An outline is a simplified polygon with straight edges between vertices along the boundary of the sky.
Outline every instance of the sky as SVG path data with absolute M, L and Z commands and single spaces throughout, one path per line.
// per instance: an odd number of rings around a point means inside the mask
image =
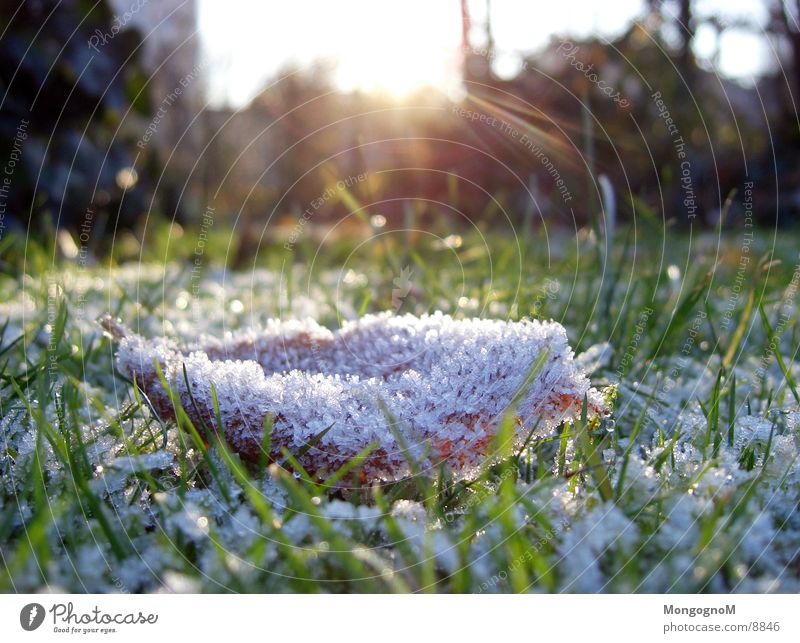
M 272 78 L 287 65 L 306 66 L 319 59 L 337 61 L 336 85 L 343 90 L 383 91 L 398 96 L 426 84 L 453 90 L 458 82 L 461 18 L 459 0 L 404 0 L 398 3 L 385 0 L 293 0 L 281 3 L 258 0 L 199 0 L 199 25 L 204 55 L 210 73 L 209 86 L 211 102 L 242 107 Z M 492 0 L 491 19 L 497 54 L 495 69 L 501 76 L 513 74 L 522 55 L 538 51 L 553 35 L 579 37 L 595 33 L 611 38 L 622 33 L 633 20 L 643 15 L 644 0 L 618 0 L 603 2 L 596 0 Z M 766 68 L 770 54 L 765 41 L 744 31 L 727 30 L 721 42 L 717 69 L 724 75 L 745 80 Z M 695 0 L 697 13 L 715 13 L 729 20 L 744 16 L 762 25 L 767 16 L 758 0 Z M 470 7 L 474 25 L 473 45 L 481 46 L 486 0 L 471 0 Z M 716 46 L 712 31 L 701 30 L 695 39 L 695 52 L 701 57 L 710 58 Z

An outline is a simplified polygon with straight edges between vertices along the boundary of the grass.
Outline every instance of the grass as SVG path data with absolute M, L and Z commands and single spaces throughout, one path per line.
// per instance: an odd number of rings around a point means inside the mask
M 658 592 L 799 591 L 800 516 L 796 512 L 800 481 L 800 414 L 797 405 L 797 314 L 792 286 L 797 260 L 794 235 L 757 231 L 746 264 L 746 288 L 738 287 L 743 245 L 734 221 L 716 234 L 690 235 L 673 230 L 619 229 L 607 254 L 587 229 L 572 235 L 526 224 L 524 238 L 485 228 L 458 234 L 437 218 L 426 235 L 367 228 L 366 237 L 332 239 L 319 253 L 308 236 L 287 252 L 276 237 L 262 249 L 249 271 L 230 272 L 230 232 L 217 225 L 202 257 L 203 274 L 192 271 L 197 230 L 155 229 L 140 262 L 125 261 L 142 249 L 119 244 L 121 253 L 93 264 L 61 257 L 57 247 L 3 243 L 0 285 L 0 590 L 280 592 Z M 334 485 L 359 464 L 358 459 L 326 481 L 310 480 L 289 451 L 281 465 L 247 466 L 219 440 L 206 446 L 184 412 L 165 425 L 149 409 L 148 401 L 113 369 L 113 346 L 94 321 L 108 310 L 145 334 L 190 338 L 200 332 L 219 333 L 277 316 L 313 315 L 331 327 L 362 313 L 393 308 L 403 312 L 443 311 L 462 316 L 554 318 L 565 325 L 577 354 L 591 366 L 593 382 L 616 393 L 614 416 L 598 424 L 584 417 L 543 439 L 530 439 L 520 452 L 510 452 L 501 437 L 513 427 L 509 416 L 499 433 L 496 455 L 473 480 L 456 481 L 445 471 L 348 493 Z M 400 273 L 411 282 L 397 293 Z M 660 233 L 670 235 L 662 257 Z

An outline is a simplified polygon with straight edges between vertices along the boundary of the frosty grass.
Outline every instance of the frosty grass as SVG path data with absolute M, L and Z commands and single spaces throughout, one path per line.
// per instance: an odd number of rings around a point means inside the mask
M 671 353 L 650 362 L 645 339 L 633 341 L 638 308 L 622 345 L 588 344 L 577 359 L 596 385 L 619 385 L 614 417 L 598 426 L 563 425 L 548 438 L 532 440 L 522 453 L 501 453 L 465 483 L 447 477 L 415 478 L 376 490 L 342 493 L 316 486 L 278 468 L 250 468 L 212 446 L 207 453 L 172 423 L 162 425 L 112 368 L 114 348 L 94 321 L 109 309 L 147 337 L 167 336 L 186 341 L 263 323 L 269 318 L 314 318 L 331 327 L 359 315 L 364 282 L 331 269 L 290 295 L 276 272 L 208 272 L 199 284 L 176 266 L 129 265 L 109 271 L 71 268 L 56 276 L 5 284 L 0 313 L 4 369 L 1 396 L 0 587 L 15 592 L 274 591 L 799 592 L 800 413 L 774 355 L 762 360 L 767 339 L 755 312 L 745 349 L 720 379 L 721 354 L 697 348 L 709 329 L 700 303 L 689 316 Z M 439 308 L 458 317 L 477 315 L 470 303 L 437 296 L 416 313 Z M 795 378 L 800 370 L 791 359 L 792 332 L 784 332 L 778 343 Z M 62 300 L 70 308 L 63 336 L 52 340 Z M 668 314 L 656 313 L 644 321 L 649 333 L 664 329 Z M 504 317 L 511 311 L 497 301 L 489 316 Z M 626 350 L 635 357 L 624 371 L 618 367 Z M 594 461 L 581 435 L 597 447 Z M 682 350 L 689 337 L 698 344 Z

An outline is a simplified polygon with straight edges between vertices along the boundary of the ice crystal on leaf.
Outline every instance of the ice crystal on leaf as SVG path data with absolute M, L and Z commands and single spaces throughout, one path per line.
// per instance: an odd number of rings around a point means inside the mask
M 260 330 L 243 330 L 222 339 L 203 337 L 194 345 L 182 346 L 164 339 L 145 340 L 106 318 L 104 324 L 120 341 L 117 360 L 121 370 L 137 382 L 162 417 L 174 417 L 174 405 L 156 370 L 156 363 L 197 428 L 223 432 L 228 444 L 246 460 L 279 459 L 283 447 L 296 454 L 303 467 L 314 475 L 330 474 L 366 450 L 360 481 L 394 479 L 410 474 L 409 459 L 427 471 L 443 463 L 461 477 L 470 474 L 491 452 L 493 440 L 506 413 L 512 412 L 516 419 L 515 445 L 521 443 L 535 424 L 543 435 L 564 420 L 579 415 L 585 395 L 592 415 L 606 412 L 602 395 L 594 389 L 574 359 L 563 327 L 554 322 L 509 322 L 483 319 L 457 320 L 440 313 L 420 316 L 384 314 L 368 315 L 334 333 L 312 321 L 270 321 Z M 272 452 L 262 455 L 263 428 L 268 417 L 273 417 Z M 218 426 L 213 396 L 217 397 L 222 428 Z

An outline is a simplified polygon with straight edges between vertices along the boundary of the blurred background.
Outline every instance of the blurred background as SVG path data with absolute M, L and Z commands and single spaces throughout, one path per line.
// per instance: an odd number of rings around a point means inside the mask
M 60 252 L 74 255 L 84 234 L 92 254 L 104 254 L 113 241 L 122 256 L 136 257 L 149 227 L 165 221 L 176 238 L 190 228 L 234 229 L 236 261 L 244 262 L 268 242 L 291 249 L 298 238 L 324 239 L 382 228 L 442 229 L 552 226 L 573 229 L 594 222 L 648 220 L 681 228 L 716 226 L 734 189 L 730 211 L 751 214 L 759 225 L 795 226 L 800 206 L 796 97 L 800 82 L 800 31 L 797 0 L 624 0 L 613 3 L 567 0 L 561 3 L 466 0 L 387 2 L 247 2 L 243 0 L 180 0 L 30 1 L 0 5 L 0 163 L 0 214 L 5 238 L 58 234 Z

